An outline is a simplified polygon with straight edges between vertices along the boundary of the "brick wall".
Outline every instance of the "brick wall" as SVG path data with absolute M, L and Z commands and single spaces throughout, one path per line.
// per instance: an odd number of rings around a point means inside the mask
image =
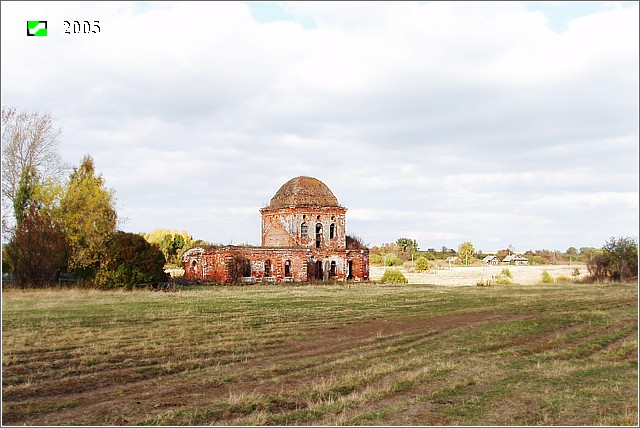
M 238 280 L 244 281 L 238 277 L 245 277 L 245 281 L 254 282 L 302 282 L 310 280 L 329 280 L 344 281 L 350 279 L 356 281 L 365 281 L 369 279 L 369 255 L 368 250 L 341 250 L 333 251 L 329 249 L 315 251 L 299 248 L 273 248 L 261 247 L 251 248 L 227 246 L 206 248 L 196 247 L 186 252 L 183 257 L 185 274 L 187 278 L 225 283 L 233 282 L 234 278 L 234 263 L 246 261 L 248 272 L 237 273 Z M 288 276 L 286 270 L 286 261 L 290 261 Z M 351 277 L 349 277 L 349 268 L 351 268 Z
M 321 225 L 320 242 L 320 248 L 344 249 L 346 245 L 346 223 L 345 218 L 346 208 L 342 207 L 287 207 L 289 208 L 271 209 L 265 208 L 261 210 L 262 218 L 262 246 L 273 247 L 294 247 L 299 246 L 316 249 L 316 231 L 317 225 Z M 302 236 L 303 224 L 306 224 L 307 236 Z M 333 238 L 332 233 L 333 224 Z
M 369 250 L 347 250 L 347 258 L 348 262 L 351 262 L 351 279 L 355 281 L 365 281 L 369 280 Z
M 247 281 L 282 282 L 286 281 L 299 282 L 308 281 L 308 261 L 310 257 L 309 249 L 287 248 L 270 248 L 260 247 L 254 248 L 226 246 L 206 248 L 198 247 L 188 250 L 183 256 L 185 274 L 186 278 L 226 283 L 231 282 L 235 279 L 233 269 L 237 268 L 242 271 L 242 266 L 235 267 L 235 263 L 247 262 L 247 272 L 239 272 L 238 276 L 247 278 Z M 289 267 L 287 272 L 287 262 L 289 262 Z

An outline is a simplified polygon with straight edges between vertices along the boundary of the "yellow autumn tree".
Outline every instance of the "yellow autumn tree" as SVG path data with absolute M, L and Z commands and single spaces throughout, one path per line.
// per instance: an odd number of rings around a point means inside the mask
M 68 268 L 73 271 L 79 276 L 85 278 L 94 278 L 101 255 L 104 251 L 107 241 L 116 228 L 117 216 L 115 205 L 114 190 L 106 188 L 104 179 L 95 170 L 93 159 L 89 156 L 85 156 L 79 168 L 74 168 L 65 194 L 60 203 L 64 230 L 69 250 Z

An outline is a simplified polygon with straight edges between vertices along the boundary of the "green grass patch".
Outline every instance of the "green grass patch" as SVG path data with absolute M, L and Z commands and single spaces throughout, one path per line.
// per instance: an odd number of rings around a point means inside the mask
M 637 422 L 637 286 L 561 284 L 499 287 L 440 287 L 419 285 L 318 284 L 310 285 L 258 285 L 242 287 L 202 287 L 169 293 L 80 290 L 4 290 L 2 302 L 3 423 L 11 425 L 330 425 L 592 425 Z

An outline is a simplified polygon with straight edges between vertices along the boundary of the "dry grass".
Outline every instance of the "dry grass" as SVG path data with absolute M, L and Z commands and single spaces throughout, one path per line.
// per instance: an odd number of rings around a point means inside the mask
M 551 285 L 492 287 L 385 286 L 361 284 L 341 285 L 218 287 L 169 293 L 78 290 L 4 291 L 2 303 L 3 424 L 37 425 L 212 425 L 637 425 L 637 286 Z

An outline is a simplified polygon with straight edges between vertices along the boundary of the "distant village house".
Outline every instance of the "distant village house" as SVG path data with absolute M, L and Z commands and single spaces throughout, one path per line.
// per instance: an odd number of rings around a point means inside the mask
M 487 256 L 482 259 L 483 265 L 498 265 L 500 260 L 499 259 L 497 256 L 493 255 L 489 255 Z
M 502 264 L 503 263 L 511 265 L 528 265 L 529 261 L 528 259 L 520 255 L 508 255 L 502 260 Z

